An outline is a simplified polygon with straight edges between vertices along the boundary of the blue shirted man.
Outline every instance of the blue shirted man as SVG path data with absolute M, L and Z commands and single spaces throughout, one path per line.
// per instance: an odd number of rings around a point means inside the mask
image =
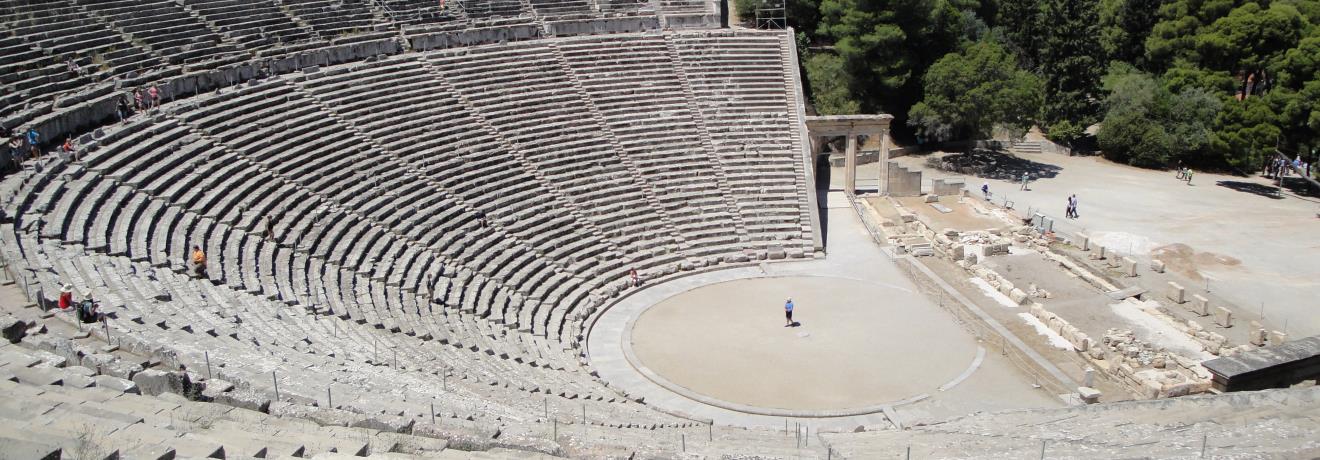
M 786 318 L 786 327 L 793 326 L 793 320 L 792 318 L 793 314 L 794 304 L 791 298 L 788 298 L 784 306 Z

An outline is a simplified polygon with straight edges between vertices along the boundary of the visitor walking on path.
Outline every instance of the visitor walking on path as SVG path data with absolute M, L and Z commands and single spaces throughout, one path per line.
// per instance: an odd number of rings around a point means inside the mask
M 984 199 L 987 201 L 991 200 L 990 199 L 990 194 L 988 182 L 983 182 L 983 185 L 981 186 L 981 190 L 983 194 Z
M 269 216 L 263 216 L 262 219 L 263 230 L 263 234 L 264 238 L 275 242 L 274 233 L 274 225 L 272 221 Z
M 1030 179 L 1030 175 L 1028 172 L 1024 172 L 1022 176 L 1020 190 L 1024 191 L 1028 190 L 1027 186 Z
M 788 298 L 786 302 L 784 307 L 786 319 L 786 327 L 794 326 L 793 317 L 794 304 L 791 298 Z
M 1074 219 L 1078 218 L 1077 208 L 1078 204 L 1078 200 L 1075 193 L 1068 198 L 1067 213 L 1066 217 Z

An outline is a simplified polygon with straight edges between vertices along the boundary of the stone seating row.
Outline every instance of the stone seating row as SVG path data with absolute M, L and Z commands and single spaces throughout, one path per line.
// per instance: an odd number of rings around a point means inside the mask
M 464 14 L 470 18 L 481 19 L 496 17 L 508 18 L 526 15 L 530 15 L 530 12 L 525 9 L 520 1 L 516 0 L 453 0 L 459 3 Z
M 488 399 L 513 400 L 497 417 L 529 421 L 538 412 L 526 394 L 551 388 L 591 401 L 591 412 L 611 413 L 622 402 L 587 374 L 571 349 L 581 338 L 581 319 L 623 288 L 629 267 L 658 274 L 694 257 L 716 260 L 780 236 L 766 212 L 791 222 L 797 206 L 788 200 L 728 200 L 679 176 L 717 163 L 727 181 L 789 169 L 793 155 L 757 155 L 743 172 L 744 150 L 706 153 L 698 145 L 632 128 L 651 119 L 641 115 L 616 125 L 630 111 L 612 85 L 593 86 L 591 81 L 633 77 L 626 45 L 599 68 L 574 70 L 561 45 L 521 44 L 380 59 L 293 76 L 264 79 L 169 103 L 163 108 L 102 129 L 74 162 L 55 160 L 25 183 L 13 220 L 19 255 L 45 299 L 68 279 L 108 300 L 117 327 L 195 365 L 211 350 L 224 350 L 224 372 L 258 385 L 269 370 L 301 369 L 289 384 L 291 393 L 316 398 L 325 375 L 365 375 L 352 383 L 367 406 L 388 399 L 395 381 L 414 384 L 435 395 L 433 370 L 445 364 L 470 377 L 471 411 Z M 685 108 L 672 93 L 688 91 L 690 77 L 670 76 L 641 97 L 654 97 L 670 110 L 661 126 L 696 134 L 739 133 L 709 130 L 705 100 Z M 523 92 L 524 101 L 502 96 L 486 86 L 515 90 L 518 60 L 544 77 L 544 88 Z M 734 216 L 747 218 L 748 242 L 725 241 L 721 225 L 689 217 L 711 213 Z M 629 184 L 702 198 L 700 210 L 646 197 L 640 192 L 618 193 Z M 210 257 L 208 281 L 186 277 L 188 248 L 201 243 Z M 754 145 L 792 145 L 796 140 L 770 130 L 788 119 L 766 115 L 755 124 L 774 140 L 738 138 Z M 673 170 L 658 162 L 664 156 L 643 151 L 646 142 L 673 144 L 667 150 L 687 157 Z M 410 351 L 398 367 L 378 356 L 380 346 Z M 663 57 L 654 39 L 639 40 L 636 51 L 659 61 Z M 654 204 L 686 219 L 659 226 Z M 632 407 L 636 414 L 611 420 L 663 420 L 647 409 Z M 265 238 L 261 216 L 275 217 L 275 239 Z M 796 187 L 761 183 L 769 194 L 793 194 Z M 543 126 L 517 116 L 519 112 L 550 121 Z M 543 421 L 518 429 L 545 430 Z M 665 233 L 695 236 L 666 241 Z M 553 149 L 532 142 L 542 136 Z M 619 229 L 647 229 L 620 236 Z M 558 112 L 577 110 L 578 120 Z M 391 105 L 393 95 L 409 102 Z M 380 407 L 408 407 L 396 401 Z
M 58 0 L 39 1 L 13 2 L 3 6 L 13 14 L 0 19 L 6 26 L 12 38 L 6 41 L 2 54 L 7 58 L 0 67 L 0 79 L 8 92 L 18 96 L 0 108 L 0 116 L 7 117 L 15 113 L 28 104 L 49 101 L 62 92 L 72 91 L 92 83 L 97 79 L 119 75 L 161 64 L 159 58 L 147 49 L 135 45 L 103 23 L 67 2 Z M 66 61 L 73 59 L 82 70 L 83 75 L 75 76 L 68 71 Z
M 171 64 L 199 61 L 229 56 L 242 58 L 235 45 L 223 43 L 219 35 L 208 28 L 201 18 L 192 15 L 176 2 L 161 0 L 140 1 L 136 0 L 111 0 L 85 3 L 88 9 L 105 20 L 113 28 L 161 55 Z
M 222 370 L 207 378 L 205 369 L 172 372 L 173 359 L 151 359 L 139 365 L 122 348 L 108 354 L 96 344 L 105 336 L 98 331 L 90 337 L 68 336 L 39 324 L 30 327 L 19 344 L 0 343 L 0 390 L 13 397 L 0 402 L 0 438 L 6 445 L 6 455 L 28 458 L 71 456 L 123 458 L 185 456 L 344 458 L 527 458 L 541 451 L 576 457 L 627 456 L 669 457 L 681 449 L 698 456 L 736 452 L 796 456 L 795 449 L 773 447 L 778 432 L 721 428 L 709 431 L 718 442 L 696 442 L 708 429 L 689 423 L 660 424 L 590 407 L 587 427 L 581 425 L 578 405 L 558 404 L 543 407 L 563 426 L 546 428 L 545 422 L 486 418 L 482 407 L 469 416 L 449 400 L 439 400 L 432 419 L 429 406 L 400 416 L 373 411 L 364 413 L 345 410 L 360 399 L 349 381 L 332 386 L 334 406 L 287 392 L 299 384 L 295 376 L 280 376 L 281 396 L 278 400 L 247 385 L 235 385 L 221 378 Z M 426 396 L 405 389 L 402 396 L 420 404 L 428 401 Z M 452 395 L 455 400 L 477 395 L 484 389 L 475 385 L 470 393 Z M 67 314 L 57 313 L 46 323 L 70 322 Z M 450 385 L 466 385 L 465 381 L 451 376 Z
M 195 198 L 189 199 L 187 194 L 183 197 L 185 205 L 192 206 L 198 206 L 202 209 L 210 209 L 217 210 L 216 218 L 222 220 L 227 220 L 223 217 L 237 208 L 231 204 L 227 205 L 216 205 L 224 201 L 215 201 L 214 199 L 202 200 L 199 201 L 200 194 L 191 194 Z M 232 197 L 236 196 L 249 197 L 261 197 L 259 185 L 246 190 L 240 188 L 241 193 L 232 193 L 232 189 L 216 193 L 209 194 L 211 198 L 220 197 Z M 156 251 L 156 253 L 175 254 L 185 253 L 187 249 L 187 245 L 186 241 L 190 238 L 173 238 L 176 242 L 172 245 L 175 247 L 160 251 Z M 220 265 L 216 270 L 221 279 L 226 279 L 224 274 L 229 273 L 241 273 L 242 270 L 234 269 L 230 269 L 228 265 Z M 245 184 L 266 184 L 270 182 L 269 178 L 265 178 L 251 177 Z M 225 251 L 232 253 L 237 251 L 231 248 L 227 249 L 222 246 L 218 248 L 211 248 L 211 252 L 218 252 L 222 253 Z M 338 262 L 343 263 L 343 256 L 346 255 L 346 251 L 338 253 Z M 216 177 L 231 177 L 235 175 L 234 173 L 227 173 Z M 260 283 L 254 280 L 247 280 L 247 283 L 253 285 L 259 285 Z M 133 157 L 140 160 L 144 158 L 152 158 L 148 156 L 137 155 Z M 136 142 L 136 139 L 129 137 L 123 142 Z M 348 265 L 360 265 L 360 257 L 357 262 L 351 263 Z M 340 229 L 352 228 L 350 226 L 339 226 Z M 150 160 L 144 160 L 143 164 L 151 164 Z M 200 241 L 207 241 L 210 239 L 202 237 Z M 103 155 L 92 155 L 97 158 Z M 128 225 L 122 225 L 123 228 L 128 228 Z M 137 240 L 145 242 L 145 238 Z M 361 256 L 360 250 L 357 255 Z M 127 179 L 132 182 L 132 178 Z M 204 176 L 207 174 L 199 174 Z M 76 195 L 68 195 L 72 197 Z M 202 188 L 206 187 L 204 184 Z
M 248 50 L 258 50 L 282 43 L 293 43 L 311 40 L 316 37 L 315 33 L 310 27 L 296 23 L 275 3 L 269 0 L 183 0 L 184 5 L 199 15 L 226 37 Z
M 594 11 L 593 5 L 588 0 L 530 0 L 529 4 L 534 12 L 540 16 L 591 15 Z
M 439 1 L 427 0 L 383 0 L 383 4 L 391 13 L 394 21 L 410 25 L 428 25 L 452 23 L 466 19 L 455 1 L 442 8 Z
M 324 38 L 331 38 L 335 35 L 370 29 L 376 21 L 371 10 L 372 6 L 368 0 L 282 0 L 281 4 L 298 20 L 309 25 Z
M 548 187 L 559 190 L 571 201 L 586 203 L 616 203 L 621 206 L 645 209 L 649 207 L 640 191 L 636 180 L 624 171 L 600 134 L 603 129 L 592 119 L 574 115 L 584 96 L 563 89 L 569 78 L 549 47 L 519 47 L 516 51 L 490 47 L 457 55 L 439 54 L 431 56 L 434 63 L 462 96 L 479 108 L 482 118 L 493 126 L 501 136 L 526 158 L 532 167 L 545 175 Z M 597 222 L 608 235 L 644 235 L 648 232 L 646 222 L 626 221 Z
M 585 39 L 567 41 L 559 46 L 565 59 L 602 115 L 603 120 L 623 148 L 621 154 L 631 158 L 658 192 L 660 202 L 685 236 L 692 240 L 714 238 L 723 243 L 734 242 L 738 227 L 728 208 L 729 198 L 722 193 L 715 179 L 723 173 L 718 162 L 707 154 L 701 142 L 703 135 L 684 96 L 683 83 L 674 69 L 662 37 L 639 37 L 631 40 Z
M 808 221 L 801 211 L 805 194 L 800 162 L 796 159 L 800 143 L 795 134 L 791 102 L 784 89 L 788 87 L 783 62 L 786 43 L 770 35 L 747 37 L 734 33 L 712 32 L 674 35 L 672 42 L 691 83 L 693 95 L 699 102 L 716 153 L 730 168 L 729 185 L 739 200 L 742 216 L 748 227 L 775 235 L 771 240 L 788 241 L 795 246 L 809 246 L 810 236 L 803 233 Z M 775 212 L 794 209 L 799 212 Z
M 80 291 L 96 293 L 112 316 L 112 335 L 127 333 L 137 337 L 177 336 L 159 343 L 207 343 L 205 348 L 171 347 L 186 358 L 196 358 L 200 350 L 208 350 L 208 356 L 219 373 L 240 377 L 246 371 L 255 382 L 264 371 L 234 368 L 235 362 L 247 362 L 251 368 L 270 361 L 292 363 L 301 360 L 310 368 L 328 369 L 337 366 L 364 364 L 405 373 L 411 369 L 427 370 L 428 365 L 446 365 L 455 376 L 454 387 L 498 385 L 538 393 L 553 391 L 560 397 L 602 402 L 607 398 L 587 393 L 589 385 L 556 377 L 564 373 L 562 369 L 528 380 L 522 380 L 524 375 L 536 375 L 538 367 L 519 366 L 511 358 L 478 352 L 476 348 L 491 346 L 480 338 L 491 331 L 462 331 L 462 321 L 451 322 L 460 328 L 449 331 L 452 346 L 431 345 L 436 342 L 401 343 L 387 335 L 377 336 L 351 323 L 330 325 L 338 320 L 278 307 L 273 312 L 258 298 L 228 292 L 225 288 L 195 282 L 184 275 L 130 264 L 121 258 L 72 255 L 63 255 L 54 263 L 56 273 L 73 281 Z M 344 401 L 351 401 L 352 385 L 337 388 Z M 265 348 L 253 354 L 246 344 L 258 344 Z M 291 382 L 285 390 L 297 395 L 297 385 Z M 407 355 L 392 356 L 399 347 L 407 350 Z M 46 244 L 46 250 L 59 255 L 60 250 Z M 155 283 L 141 281 L 142 276 L 150 277 Z M 153 290 L 153 283 L 164 287 Z

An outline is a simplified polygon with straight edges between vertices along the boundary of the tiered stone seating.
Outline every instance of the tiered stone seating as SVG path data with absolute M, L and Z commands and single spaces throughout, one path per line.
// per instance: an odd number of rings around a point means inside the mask
M 248 57 L 245 53 L 237 52 L 235 45 L 223 42 L 217 33 L 209 29 L 202 19 L 189 13 L 182 5 L 171 0 L 111 0 L 86 2 L 86 6 L 97 15 L 102 17 L 119 32 L 133 37 L 136 43 L 143 44 L 172 64 L 203 61 L 211 59 L 223 59 L 227 56 L 241 60 Z
M 160 109 L 99 128 L 80 146 L 76 161 L 56 159 L 11 177 L 0 188 L 14 191 L 0 245 L 31 297 L 50 301 L 64 282 L 101 300 L 110 317 L 108 329 L 125 347 L 185 363 L 193 371 L 208 360 L 219 377 L 271 395 L 273 371 L 285 404 L 314 402 L 332 385 L 337 406 L 358 413 L 388 413 L 421 420 L 424 400 L 470 430 L 541 439 L 584 409 L 604 445 L 677 449 L 678 432 L 694 422 L 651 410 L 610 391 L 578 360 L 585 318 L 626 287 L 629 268 L 653 277 L 710 264 L 748 261 L 769 244 L 803 244 L 798 214 L 760 214 L 762 210 L 803 206 L 791 178 L 795 160 L 786 153 L 746 161 L 734 143 L 791 149 L 794 107 L 757 81 L 728 77 L 685 48 L 705 39 L 758 56 L 780 54 L 785 41 L 765 33 L 750 32 L 707 37 L 619 34 L 468 47 L 425 53 L 412 52 L 276 75 L 172 100 Z M 191 277 L 186 257 L 194 244 L 210 256 L 205 280 Z M 189 3 L 186 11 L 219 17 L 227 7 L 220 1 Z M 791 183 L 765 198 L 759 192 L 761 175 Z M 725 91 L 733 101 L 759 100 L 755 104 L 715 101 L 714 91 Z M 753 122 L 746 132 L 732 118 L 735 110 Z M 318 35 L 351 22 L 314 24 Z M 654 430 L 672 430 L 656 442 Z M 764 70 L 732 58 L 728 63 Z M 264 235 L 269 216 L 274 236 Z
M 711 3 L 706 0 L 660 0 L 660 9 L 665 14 L 714 14 L 715 12 L 711 10 Z
M 521 2 L 517 0 L 453 0 L 460 3 L 464 12 L 469 18 L 480 19 L 499 17 L 507 18 L 527 15 L 531 15 L 531 12 L 526 10 Z
M 47 101 L 59 93 L 87 86 L 98 79 L 157 66 L 162 62 L 147 50 L 130 42 L 106 24 L 65 0 L 10 0 L 0 3 L 0 11 L 7 14 L 1 19 L 10 35 L 0 42 L 0 79 L 8 96 L 0 110 L 0 116 L 9 116 L 28 103 Z M 66 61 L 74 59 L 84 71 L 83 76 L 74 76 L 68 72 Z
M 574 250 L 582 246 L 590 250 L 592 238 L 569 239 L 574 229 L 570 219 L 553 219 L 556 202 L 542 198 L 551 192 L 536 185 L 536 181 L 457 99 L 447 95 L 453 92 L 422 61 L 410 58 L 382 61 L 369 68 L 358 68 L 339 76 L 310 79 L 303 85 L 335 112 L 350 121 L 394 157 L 420 175 L 396 186 L 394 199 L 418 204 L 403 210 L 412 216 L 400 215 L 401 231 L 433 247 L 452 248 L 449 244 L 464 242 L 487 250 L 451 252 L 458 262 L 475 268 L 483 277 L 507 281 L 517 292 L 513 303 L 556 305 L 562 290 L 556 289 L 573 275 L 593 280 L 592 259 Z M 493 311 L 496 320 L 544 334 L 549 310 L 514 306 L 516 311 Z M 413 225 L 431 220 L 431 216 L 444 217 L 442 227 Z M 461 240 L 436 231 L 466 232 L 467 236 Z M 480 216 L 488 217 L 488 228 L 479 225 Z M 559 334 L 560 317 L 550 331 Z
M 586 0 L 531 0 L 530 3 L 534 12 L 540 16 L 559 16 L 588 15 L 592 14 L 594 10 L 590 2 Z
M 702 141 L 706 137 L 687 101 L 682 82 L 676 74 L 663 37 L 653 36 L 621 39 L 611 37 L 570 40 L 561 45 L 565 59 L 602 115 L 602 121 L 618 140 L 624 154 L 631 159 L 655 188 L 661 204 L 691 247 L 708 248 L 697 253 L 704 255 L 729 253 L 737 243 L 742 230 L 732 198 L 721 191 L 725 174 Z
M 439 0 L 382 0 L 383 5 L 392 13 L 392 20 L 411 25 L 440 24 L 463 20 L 460 2 L 451 0 L 447 3 L 445 8 L 441 8 Z
M 269 0 L 183 0 L 183 4 L 198 14 L 227 38 L 239 44 L 247 50 L 258 50 L 278 44 L 309 41 L 316 37 L 310 27 L 298 24 L 275 3 Z
M 787 97 L 783 47 L 792 45 L 775 35 L 750 35 L 727 32 L 707 32 L 695 34 L 680 34 L 669 36 L 690 86 L 717 155 L 730 173 L 729 183 L 749 232 L 762 238 L 781 241 L 786 247 L 810 252 L 810 224 L 804 213 L 805 186 L 800 157 L 800 142 L 795 127 L 794 99 Z
M 649 0 L 598 0 L 600 10 L 605 13 L 609 13 L 629 15 L 647 12 L 654 13 L 654 8 L 652 4 Z
M 370 3 L 366 0 L 282 0 L 282 5 L 287 8 L 288 12 L 299 20 L 309 25 L 323 38 L 328 39 L 340 35 L 370 31 L 375 21 L 373 14 L 370 9 Z
M 15 458 L 88 458 L 251 457 L 286 455 L 309 457 L 334 452 L 346 455 L 364 456 L 395 451 L 402 455 L 432 455 L 446 450 L 446 441 L 366 428 L 325 427 L 307 420 L 284 418 L 257 411 L 212 402 L 188 401 L 176 393 L 158 393 L 164 372 L 137 379 L 150 385 L 142 388 L 132 380 L 105 374 L 60 354 L 0 342 L 0 385 L 6 397 L 0 404 L 0 442 L 6 446 L 5 456 Z M 31 344 L 71 343 L 66 339 L 36 338 Z M 113 358 L 112 354 L 94 353 L 100 358 Z M 262 430 L 250 429 L 255 425 L 263 426 Z
M 547 187 L 555 191 L 584 213 L 610 238 L 620 243 L 625 254 L 671 253 L 675 229 L 653 221 L 656 211 L 643 195 L 644 184 L 626 170 L 602 133 L 606 130 L 595 119 L 580 113 L 583 96 L 571 90 L 571 82 L 554 50 L 547 44 L 535 43 L 521 46 L 493 46 L 432 55 L 432 60 L 462 97 L 478 108 L 478 116 L 491 125 Z M 621 277 L 629 268 L 619 263 L 620 254 L 601 261 L 611 267 L 606 273 L 614 273 Z M 588 254 L 600 254 L 599 249 Z

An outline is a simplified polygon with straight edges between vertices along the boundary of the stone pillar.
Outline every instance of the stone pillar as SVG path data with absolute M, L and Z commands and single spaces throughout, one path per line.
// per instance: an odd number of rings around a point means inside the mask
M 847 136 L 847 144 L 845 157 L 844 186 L 845 193 L 851 194 L 855 194 L 857 158 L 857 138 L 856 134 L 850 132 Z
M 878 188 L 877 193 L 880 195 L 887 195 L 889 191 L 888 177 L 889 169 L 888 165 L 890 144 L 889 129 L 884 129 L 875 134 L 880 136 L 880 147 L 878 159 Z

